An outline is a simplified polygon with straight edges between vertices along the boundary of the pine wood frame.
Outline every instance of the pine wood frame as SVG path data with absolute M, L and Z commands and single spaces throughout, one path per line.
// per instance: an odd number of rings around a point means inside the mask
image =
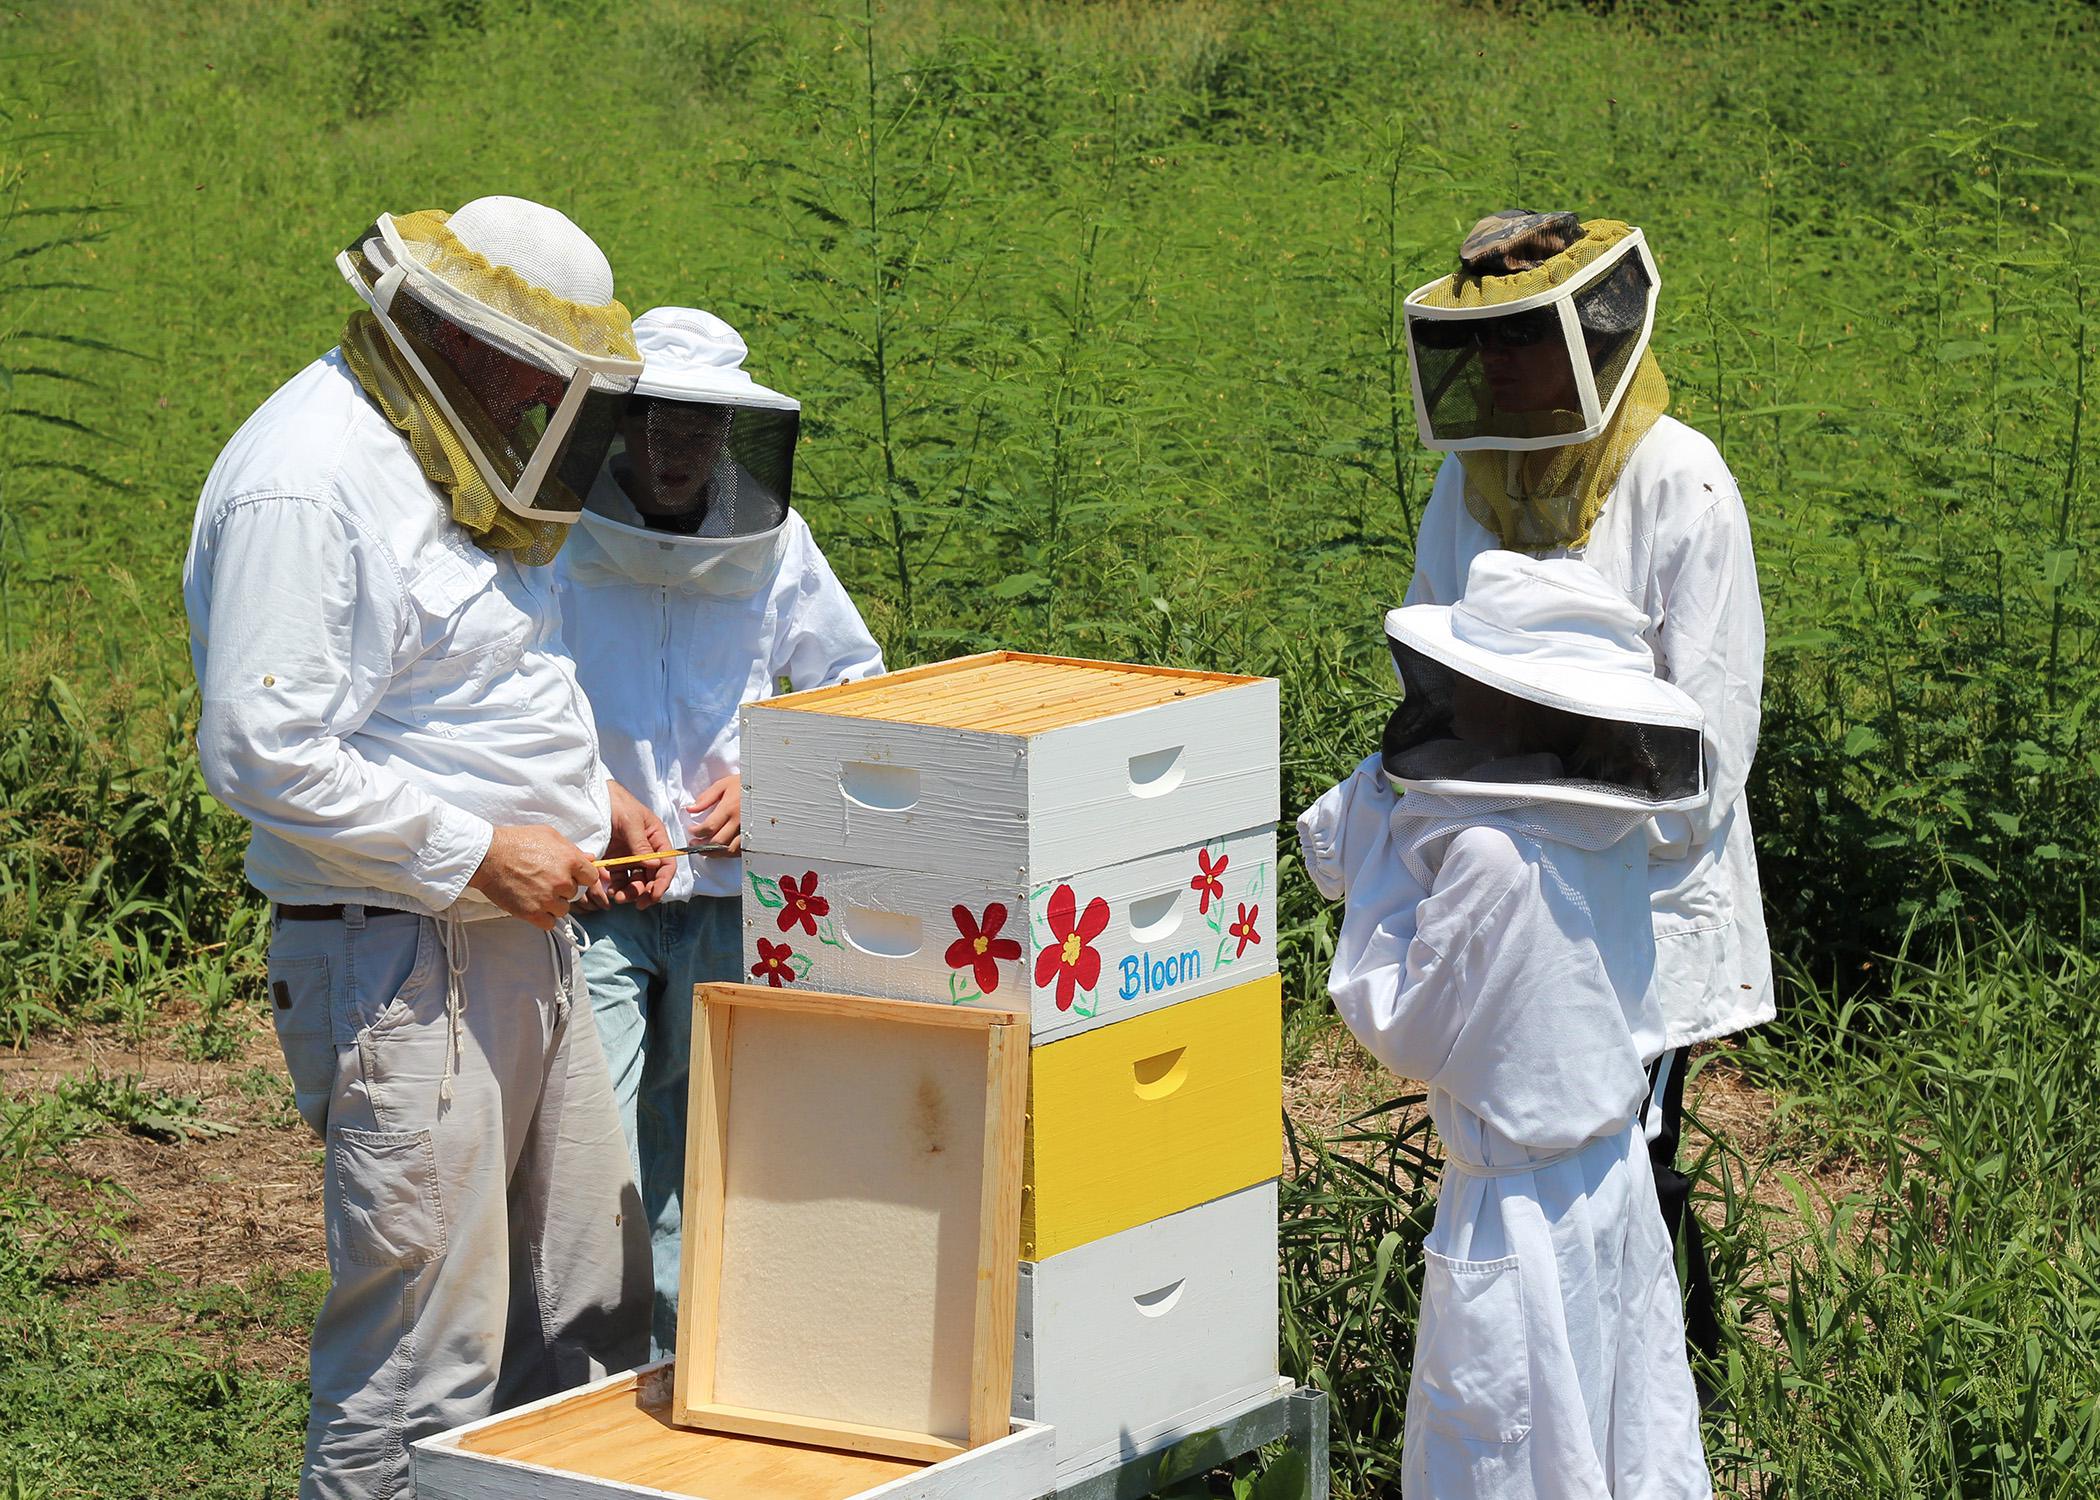
M 678 1425 L 936 1463 L 1011 1433 L 1012 1366 L 1030 1034 L 1027 1013 L 864 998 L 745 985 L 712 984 L 696 986 L 683 1221 L 684 1228 L 672 1416 Z M 985 1043 L 985 1107 L 975 1310 L 966 1439 L 720 1404 L 715 1398 L 715 1367 L 722 1295 L 723 1238 L 736 1015 L 754 1010 L 979 1032 Z

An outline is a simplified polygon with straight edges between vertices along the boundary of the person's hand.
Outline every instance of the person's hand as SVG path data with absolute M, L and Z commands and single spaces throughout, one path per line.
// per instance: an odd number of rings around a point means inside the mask
M 614 904 L 628 904 L 640 909 L 654 904 L 668 891 L 677 870 L 675 857 L 621 865 L 598 871 L 599 878 L 585 894 L 585 903 L 598 910 Z M 663 822 L 616 781 L 607 780 L 611 817 L 611 831 L 606 853 L 607 858 L 666 851 L 674 847 Z
M 538 825 L 496 826 L 486 854 L 468 884 L 502 910 L 548 931 L 566 914 L 579 887 L 595 888 L 601 875 L 587 854 L 551 828 Z
M 740 776 L 733 774 L 718 779 L 701 792 L 694 802 L 687 805 L 686 812 L 707 815 L 692 820 L 690 831 L 695 842 L 726 845 L 719 857 L 735 856 L 741 854 Z

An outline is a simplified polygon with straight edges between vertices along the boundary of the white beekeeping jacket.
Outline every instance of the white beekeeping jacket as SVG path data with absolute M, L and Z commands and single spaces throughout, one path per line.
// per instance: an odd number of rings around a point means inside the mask
M 1663 1025 L 1646 970 L 1654 948 L 1647 915 L 1646 830 L 1630 818 L 1617 842 L 1590 850 L 1543 835 L 1570 810 L 1538 807 L 1469 814 L 1414 791 L 1396 797 L 1374 755 L 1298 820 L 1307 865 L 1324 894 L 1349 900 L 1329 979 L 1338 1010 L 1359 1040 L 1390 1070 L 1428 1083 L 1430 1108 L 1448 1161 L 1431 1230 L 1407 1417 L 1401 1493 L 1409 1500 L 1481 1500 L 1519 1494 L 1542 1500 L 1700 1500 L 1710 1494 L 1667 1234 L 1656 1211 L 1646 1151 L 1633 1122 L 1647 1091 L 1643 1063 L 1662 1049 Z
M 284 904 L 363 903 L 437 914 L 459 902 L 464 917 L 501 915 L 466 884 L 486 853 L 494 824 L 548 825 L 595 857 L 608 840 L 607 789 L 591 715 L 563 646 L 552 572 L 478 549 L 425 478 L 401 434 L 371 403 L 334 351 L 295 375 L 242 425 L 212 468 L 199 502 L 183 578 L 192 657 L 203 695 L 198 739 L 203 776 L 213 795 L 253 824 L 246 875 L 265 897 Z
M 1663 1022 L 1649 981 L 1655 946 L 1648 927 L 1645 832 L 1639 828 L 1605 848 L 1585 849 L 1547 836 L 1568 810 L 1544 806 L 1471 814 L 1417 791 L 1396 797 L 1374 756 L 1300 817 L 1300 843 L 1324 893 L 1348 898 L 1329 979 L 1337 1010 L 1361 1043 L 1388 1069 L 1444 1093 L 1511 1142 L 1538 1151 L 1563 1150 L 1630 1123 L 1646 1092 L 1645 1065 L 1664 1049 Z M 1547 1065 L 1565 1057 L 1582 1059 L 1575 1069 Z
M 1632 453 L 1580 556 L 1647 614 L 1660 675 L 1689 694 L 1705 713 L 1709 803 L 1697 812 L 1660 815 L 1651 831 L 1651 891 L 1657 952 L 1656 978 L 1671 1047 L 1681 1047 L 1767 1021 L 1774 1013 L 1770 957 L 1745 790 L 1758 734 L 1765 631 L 1747 519 L 1739 491 L 1715 447 L 1702 434 L 1665 415 Z M 1455 457 L 1443 464 L 1422 519 L 1407 603 L 1454 604 L 1462 593 L 1473 558 L 1499 544 L 1472 516 L 1463 499 L 1464 471 Z
M 880 650 L 799 513 L 790 510 L 783 525 L 755 537 L 690 537 L 645 529 L 623 499 L 596 493 L 556 565 L 568 641 L 603 737 L 605 758 L 614 776 L 659 815 L 682 846 L 694 816 L 684 810 L 713 781 L 739 771 L 738 712 L 741 705 L 776 695 L 783 680 L 797 691 L 873 676 L 884 670 Z M 682 861 L 666 899 L 737 894 L 741 877 L 738 859 L 693 855 Z M 615 483 L 601 471 L 600 488 Z

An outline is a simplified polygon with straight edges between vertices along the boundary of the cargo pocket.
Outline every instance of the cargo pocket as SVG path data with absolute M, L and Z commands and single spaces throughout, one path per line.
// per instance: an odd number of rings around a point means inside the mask
M 330 964 L 325 953 L 291 958 L 271 957 L 268 966 L 268 989 L 274 1026 L 287 1069 L 299 1115 L 317 1136 L 325 1138 L 329 1108 L 334 1089 L 336 1065 Z
M 410 1270 L 436 1259 L 445 1251 L 446 1235 L 430 1131 L 380 1132 L 337 1127 L 329 1132 L 324 1190 L 328 1257 L 332 1267 L 343 1263 Z
M 1527 1438 L 1532 1425 L 1529 1351 L 1518 1259 L 1513 1256 L 1486 1262 L 1456 1260 L 1425 1249 L 1426 1268 L 1413 1381 L 1433 1450 L 1456 1438 L 1464 1448 L 1445 1454 L 1478 1478 L 1482 1460 Z M 1436 1485 L 1440 1467 L 1433 1452 L 1429 1467 L 1432 1495 L 1457 1492 Z M 1499 1487 L 1474 1493 L 1501 1494 Z

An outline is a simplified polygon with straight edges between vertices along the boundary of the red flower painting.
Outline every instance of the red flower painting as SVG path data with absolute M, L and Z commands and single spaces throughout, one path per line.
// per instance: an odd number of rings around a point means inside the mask
M 1243 957 L 1250 944 L 1259 944 L 1261 940 L 1257 926 L 1259 914 L 1258 904 L 1252 908 L 1241 902 L 1238 906 L 1238 919 L 1228 927 L 1228 934 L 1239 941 L 1234 958 Z
M 998 936 L 1008 916 L 1008 908 L 999 902 L 986 906 L 981 923 L 966 906 L 956 905 L 952 913 L 961 936 L 946 949 L 946 962 L 952 970 L 972 969 L 976 986 L 985 996 L 994 993 L 999 985 L 999 962 L 1018 960 L 1023 950 L 1017 940 Z
M 780 988 L 795 977 L 791 964 L 794 954 L 792 947 L 785 943 L 776 944 L 760 937 L 756 942 L 760 960 L 750 968 L 754 978 L 764 978 L 771 987 Z
M 1209 849 L 1198 849 L 1199 873 L 1190 880 L 1190 888 L 1199 893 L 1199 915 L 1207 915 L 1212 900 L 1222 900 L 1224 894 L 1222 880 L 1230 861 L 1229 856 L 1221 853 L 1213 863 Z
M 798 924 L 809 937 L 817 935 L 817 919 L 829 913 L 829 901 L 817 894 L 818 876 L 812 871 L 805 874 L 799 884 L 792 876 L 783 876 L 778 880 L 783 903 L 777 919 L 780 932 L 791 932 Z
M 1047 907 L 1047 919 L 1054 942 L 1038 952 L 1034 976 L 1035 986 L 1044 987 L 1056 982 L 1056 1003 L 1058 1010 L 1070 1010 L 1076 989 L 1091 992 L 1100 980 L 1101 956 L 1090 944 L 1106 929 L 1111 911 L 1105 899 L 1094 897 L 1080 914 L 1074 892 L 1069 885 L 1060 885 L 1053 893 Z

